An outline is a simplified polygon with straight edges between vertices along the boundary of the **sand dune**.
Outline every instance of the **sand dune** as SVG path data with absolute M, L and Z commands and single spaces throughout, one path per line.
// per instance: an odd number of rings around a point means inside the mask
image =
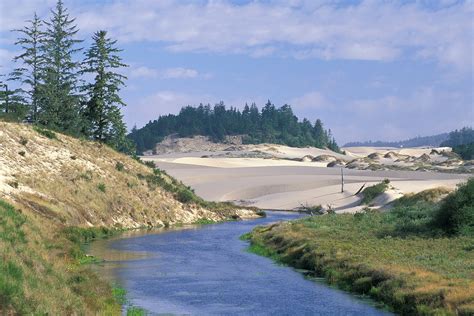
M 393 187 L 379 203 L 383 204 L 400 196 L 405 193 L 416 192 L 441 186 L 453 188 L 459 183 L 467 179 L 469 175 L 428 172 L 400 171 L 392 171 L 344 170 L 345 176 L 345 193 L 340 193 L 340 168 L 319 167 L 313 162 L 298 162 L 286 160 L 227 158 L 199 158 L 193 157 L 163 158 L 156 156 L 144 158 L 153 161 L 161 168 L 195 189 L 197 193 L 206 199 L 217 201 L 236 201 L 243 204 L 255 206 L 265 209 L 278 209 L 285 210 L 297 208 L 303 205 L 329 205 L 338 212 L 352 212 L 361 209 L 359 198 L 353 195 L 363 184 L 370 185 L 377 183 L 386 178 L 390 179 Z
M 451 148 L 387 148 L 361 147 L 343 148 L 346 155 L 319 148 L 296 148 L 272 144 L 244 145 L 240 143 L 222 144 L 213 143 L 202 137 L 181 139 L 171 138 L 156 146 L 160 155 L 147 155 L 142 159 L 155 161 L 157 165 L 196 190 L 205 199 L 217 201 L 235 201 L 242 204 L 255 206 L 265 209 L 293 209 L 306 205 L 316 205 L 329 206 L 339 212 L 353 212 L 361 209 L 360 197 L 353 195 L 364 185 L 369 186 L 388 178 L 391 182 L 390 189 L 374 201 L 375 207 L 381 207 L 404 194 L 442 186 L 453 189 L 459 183 L 467 179 L 468 175 L 434 172 L 433 165 L 439 170 L 456 168 L 462 162 L 450 152 Z M 341 194 L 341 185 L 340 166 L 344 166 L 345 182 L 345 190 Z M 412 171 L 416 169 L 432 171 L 426 172 Z

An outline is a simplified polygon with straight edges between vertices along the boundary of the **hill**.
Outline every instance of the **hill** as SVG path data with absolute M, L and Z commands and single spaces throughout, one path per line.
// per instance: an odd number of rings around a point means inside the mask
M 314 125 L 307 119 L 300 121 L 293 113 L 291 108 L 288 104 L 277 109 L 269 100 L 260 112 L 255 104 L 245 106 L 242 112 L 232 107 L 228 110 L 222 102 L 212 108 L 208 105 L 195 107 L 189 106 L 182 108 L 178 115 L 172 115 L 160 116 L 157 120 L 151 121 L 143 127 L 139 129 L 134 128 L 128 137 L 135 142 L 138 154 L 153 149 L 157 143 L 161 142 L 166 136 L 176 134 L 181 137 L 207 136 L 215 142 L 222 142 L 228 136 L 243 135 L 242 140 L 244 144 L 255 144 L 268 143 L 281 144 L 296 147 L 314 146 L 320 148 L 327 147 L 335 152 L 340 150 L 330 130 L 325 130 L 321 121 L 317 119 Z
M 103 144 L 79 139 L 28 125 L 0 122 L 0 257 L 0 314 L 95 314 L 99 313 L 120 314 L 120 306 L 114 298 L 110 286 L 102 281 L 85 266 L 92 259 L 84 254 L 79 245 L 83 242 L 124 229 L 144 227 L 160 227 L 174 224 L 207 221 L 218 221 L 238 217 L 255 216 L 255 211 L 239 209 L 230 204 L 206 202 L 198 197 L 187 187 L 161 171 L 118 152 Z
M 389 142 L 390 141 L 377 141 L 355 142 L 349 142 L 342 147 L 419 147 L 424 146 L 439 147 L 442 143 L 448 139 L 450 133 L 443 133 L 437 135 L 420 137 L 420 136 L 406 140 Z
M 470 160 L 474 159 L 474 129 L 467 127 L 465 127 L 460 130 L 456 130 L 450 133 L 448 139 L 442 143 L 443 146 L 447 146 L 452 147 L 453 151 L 459 155 L 466 160 Z

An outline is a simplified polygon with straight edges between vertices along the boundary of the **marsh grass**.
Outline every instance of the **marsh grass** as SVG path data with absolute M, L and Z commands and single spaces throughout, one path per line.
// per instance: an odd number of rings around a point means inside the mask
M 367 295 L 390 306 L 398 313 L 410 315 L 474 315 L 474 235 L 460 233 L 456 235 L 449 233 L 433 221 L 442 209 L 438 203 L 432 201 L 433 192 L 426 192 L 414 198 L 406 199 L 397 202 L 397 207 L 390 212 L 377 212 L 371 211 L 355 214 L 348 214 L 315 216 L 286 223 L 264 227 L 259 227 L 243 238 L 250 238 L 252 252 L 270 257 L 294 267 L 313 271 L 316 275 L 325 277 L 328 282 L 346 290 Z M 466 201 L 467 184 L 452 193 L 452 199 Z M 456 196 L 460 194 L 464 195 L 462 199 Z

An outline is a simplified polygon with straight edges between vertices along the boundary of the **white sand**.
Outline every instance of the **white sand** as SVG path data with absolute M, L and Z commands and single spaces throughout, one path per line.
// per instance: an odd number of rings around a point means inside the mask
M 259 207 L 263 209 L 280 209 L 285 210 L 297 208 L 303 205 L 329 205 L 339 212 L 356 211 L 361 209 L 359 198 L 353 195 L 364 183 L 368 186 L 379 182 L 385 178 L 390 179 L 393 188 L 375 202 L 381 205 L 409 192 L 417 192 L 427 189 L 441 186 L 453 188 L 459 183 L 467 179 L 468 175 L 427 172 L 399 171 L 376 171 L 344 169 L 345 177 L 345 193 L 340 193 L 340 168 L 324 168 L 325 163 L 303 162 L 255 158 L 210 158 L 184 157 L 180 154 L 178 158 L 156 156 L 144 158 L 156 162 L 157 166 L 195 189 L 196 193 L 206 199 L 216 201 L 236 201 L 240 203 Z M 299 157 L 303 156 L 297 151 Z

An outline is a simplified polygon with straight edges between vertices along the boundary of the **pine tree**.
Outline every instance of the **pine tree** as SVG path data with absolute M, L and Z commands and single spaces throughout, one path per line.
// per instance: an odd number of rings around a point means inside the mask
M 118 53 L 122 51 L 115 47 L 117 41 L 107 38 L 107 31 L 99 31 L 94 34 L 92 46 L 86 51 L 84 65 L 83 73 L 93 74 L 95 77 L 93 82 L 84 86 L 84 90 L 87 95 L 87 100 L 84 111 L 85 127 L 85 134 L 96 140 L 107 143 L 116 148 L 121 148 L 126 145 L 121 143 L 126 139 L 126 128 L 119 108 L 126 105 L 119 95 L 119 91 L 125 84 L 126 77 L 114 71 L 123 67 L 128 67 L 122 61 Z
M 313 137 L 315 141 L 315 147 L 322 148 L 326 147 L 328 142 L 327 139 L 327 134 L 325 130 L 324 129 L 323 124 L 320 119 L 317 119 L 315 123 L 313 135 Z
M 22 53 L 14 58 L 15 62 L 21 61 L 22 65 L 14 70 L 11 74 L 11 80 L 19 81 L 26 90 L 22 89 L 25 93 L 29 102 L 30 108 L 29 119 L 34 122 L 37 120 L 39 94 L 40 76 L 40 71 L 44 65 L 44 61 L 40 49 L 43 43 L 45 34 L 41 30 L 42 22 L 35 12 L 33 19 L 28 21 L 29 25 L 16 31 L 22 34 L 22 37 L 19 37 L 15 43 L 15 45 L 19 45 L 23 51 Z
M 41 71 L 41 78 L 43 81 L 39 87 L 40 100 L 39 98 L 40 109 L 38 116 L 38 122 L 50 128 L 60 130 L 77 136 L 81 130 L 82 122 L 80 114 L 80 96 L 78 93 L 78 72 L 80 65 L 77 61 L 74 61 L 74 55 L 82 49 L 75 46 L 82 41 L 74 38 L 78 30 L 74 23 L 75 19 L 70 18 L 66 8 L 64 8 L 62 0 L 58 0 L 55 10 L 52 10 L 52 16 L 50 20 L 44 22 L 47 28 L 45 32 L 44 45 L 41 46 L 41 51 L 43 55 L 45 65 Z
M 20 89 L 16 89 L 10 90 L 7 82 L 0 81 L 0 118 L 9 121 L 22 121 L 26 116 L 28 108 L 25 100 Z M 6 79 L 9 80 L 10 78 Z

